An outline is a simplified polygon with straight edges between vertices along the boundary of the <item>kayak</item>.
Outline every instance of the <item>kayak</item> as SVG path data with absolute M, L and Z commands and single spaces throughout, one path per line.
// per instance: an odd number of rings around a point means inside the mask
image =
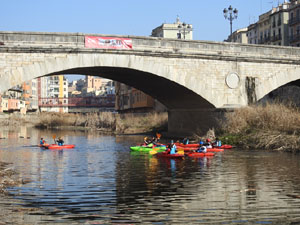
M 177 147 L 177 150 L 184 150 L 185 152 L 194 151 L 195 151 L 199 148 L 191 147 Z M 223 152 L 224 150 L 225 149 L 219 148 L 207 148 L 207 152 Z
M 215 146 L 215 148 L 228 149 L 230 149 L 234 146 L 230 145 L 223 145 L 221 146 Z
M 221 148 L 210 148 L 212 149 L 208 148 L 207 147 L 207 152 L 222 152 L 225 150 Z
M 55 144 L 51 144 L 47 146 L 44 147 L 47 149 L 68 149 L 73 148 L 76 146 L 74 145 L 60 145 L 62 146 Z
M 155 150 L 159 152 L 165 151 L 166 150 L 166 146 L 154 147 L 138 146 L 133 146 L 129 148 L 133 151 L 148 152 L 152 151 L 150 150 Z
M 159 152 L 161 153 L 157 153 L 156 156 L 159 157 L 172 158 L 176 158 L 180 159 L 184 158 L 184 154 L 180 154 L 178 153 L 174 154 L 170 154 L 166 152 Z
M 44 144 L 39 144 L 39 147 L 45 147 L 50 145 L 46 143 Z
M 187 148 L 191 148 L 191 149 L 199 147 L 199 144 L 185 144 L 187 145 L 180 143 L 175 143 L 175 145 L 181 148 L 181 147 L 189 149 Z M 220 146 L 212 146 L 215 148 L 227 149 L 231 149 L 232 147 L 232 145 L 225 145 L 227 144 Z
M 199 148 L 197 147 L 189 147 L 177 146 L 177 150 L 191 151 L 197 150 Z
M 194 143 L 196 144 L 189 144 L 177 143 L 176 141 L 175 145 L 177 146 L 186 147 L 199 147 L 199 144 Z
M 214 156 L 214 153 L 210 152 L 202 153 L 193 152 L 195 153 L 189 153 L 188 156 L 191 157 L 203 157 L 210 156 Z

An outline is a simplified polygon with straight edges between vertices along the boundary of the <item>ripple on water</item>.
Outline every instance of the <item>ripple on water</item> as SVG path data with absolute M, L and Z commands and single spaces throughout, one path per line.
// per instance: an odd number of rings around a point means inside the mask
M 90 224 L 99 223 L 134 224 L 138 223 L 169 224 L 173 223 L 204 224 L 260 224 L 300 222 L 300 199 L 291 197 L 300 195 L 300 166 L 299 162 L 300 156 L 287 153 L 280 153 L 234 150 L 230 150 L 217 154 L 211 158 L 175 160 L 152 157 L 147 154 L 130 153 L 129 146 L 137 143 L 137 137 L 128 136 L 120 138 L 91 134 L 71 132 L 64 134 L 65 140 L 76 145 L 75 150 L 57 151 L 46 151 L 39 148 L 26 148 L 22 146 L 37 144 L 39 135 L 51 140 L 53 134 L 44 132 L 28 140 L 13 138 L 0 143 L 0 159 L 12 162 L 25 178 L 33 181 L 20 187 L 11 188 L 10 193 L 22 201 L 24 206 L 37 207 L 43 207 L 43 212 L 38 219 L 43 222 Z

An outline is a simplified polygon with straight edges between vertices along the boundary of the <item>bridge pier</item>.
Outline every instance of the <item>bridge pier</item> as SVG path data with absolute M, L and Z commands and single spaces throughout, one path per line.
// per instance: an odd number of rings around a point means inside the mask
M 220 120 L 224 119 L 224 115 L 227 110 L 221 109 L 207 109 L 184 109 L 168 110 L 168 135 L 178 137 L 190 136 L 196 133 L 196 134 L 201 135 L 205 135 L 208 130 L 212 128 L 218 128 L 220 125 Z

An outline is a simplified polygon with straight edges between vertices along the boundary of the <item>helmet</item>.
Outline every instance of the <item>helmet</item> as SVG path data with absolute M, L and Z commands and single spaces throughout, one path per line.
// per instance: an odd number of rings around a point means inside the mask
M 211 140 L 210 139 L 206 139 L 206 142 L 210 142 Z
M 147 137 L 144 137 L 144 140 L 147 140 Z
M 203 141 L 200 141 L 199 143 L 200 145 L 204 144 Z

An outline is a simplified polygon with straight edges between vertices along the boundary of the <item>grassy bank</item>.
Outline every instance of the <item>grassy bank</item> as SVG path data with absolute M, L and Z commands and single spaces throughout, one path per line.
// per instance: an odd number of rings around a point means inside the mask
M 36 123 L 36 127 L 45 128 L 49 128 L 70 127 L 70 126 L 86 128 L 91 129 L 96 129 L 102 131 L 117 133 L 127 134 L 142 133 L 150 132 L 154 130 L 161 130 L 167 127 L 167 113 L 154 113 L 132 114 L 118 114 L 110 112 L 100 112 L 102 113 L 78 114 L 72 114 L 50 113 L 41 113 L 39 117 L 41 119 Z
M 299 151 L 300 149 L 300 113 L 298 108 L 280 103 L 275 103 L 273 104 L 251 106 L 238 109 L 225 115 L 226 120 L 222 123 L 222 127 L 219 133 L 221 134 L 223 142 L 249 148 L 274 150 Z

